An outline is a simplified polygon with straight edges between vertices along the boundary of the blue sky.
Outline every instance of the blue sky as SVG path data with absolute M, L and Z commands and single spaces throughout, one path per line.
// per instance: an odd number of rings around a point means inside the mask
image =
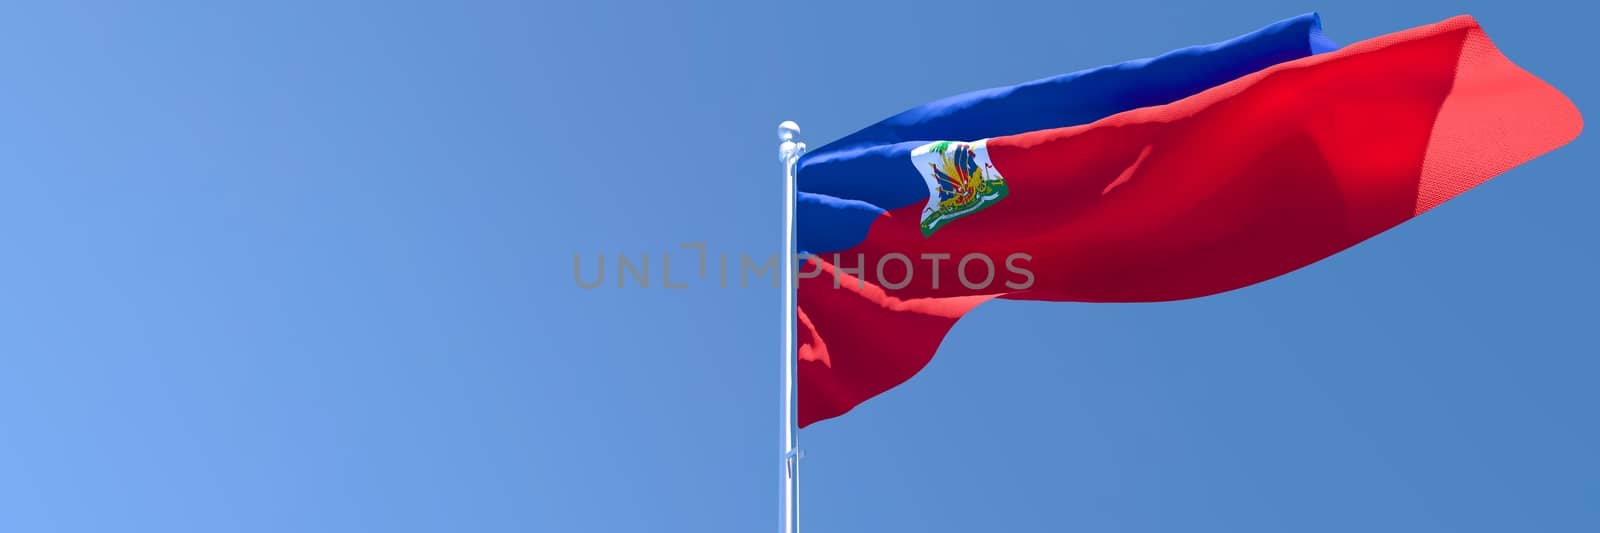
M 1329 36 L 1345 43 L 1465 13 L 1475 14 L 1506 54 L 1589 110 L 1600 90 L 1587 53 L 1594 8 L 1568 2 L 1125 2 L 1100 3 L 847 2 L 757 3 L 282 2 L 250 6 L 73 2 L 14 4 L 0 22 L 0 531 L 761 531 L 777 528 L 778 290 L 763 288 L 581 289 L 571 279 L 573 254 L 690 259 L 679 243 L 704 242 L 710 253 L 765 255 L 779 249 L 781 188 L 774 125 L 796 119 L 813 147 L 925 100 L 1220 40 L 1304 11 L 1321 11 Z M 852 413 L 804 430 L 806 531 L 1544 531 L 1600 530 L 1600 441 L 1594 308 L 1600 293 L 1592 134 L 1386 234 L 1289 276 L 1213 298 L 1164 304 L 989 303 L 960 322 L 925 373 Z

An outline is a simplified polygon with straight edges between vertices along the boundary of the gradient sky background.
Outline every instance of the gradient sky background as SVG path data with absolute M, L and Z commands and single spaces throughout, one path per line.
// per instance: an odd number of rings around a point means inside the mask
M 779 249 L 781 184 L 774 125 L 793 118 L 813 147 L 923 101 L 1224 39 L 1305 11 L 1321 11 L 1330 37 L 1344 43 L 1472 12 L 1507 54 L 1595 116 L 1600 88 L 1592 57 L 1594 6 L 1564 1 L 955 2 L 410 3 L 278 2 L 226 7 L 209 2 L 8 4 L 0 22 L 0 531 L 495 532 L 773 531 L 777 526 L 778 290 L 723 288 L 690 277 L 688 290 L 577 288 L 572 255 L 631 255 L 673 253 L 675 279 L 693 271 L 682 242 L 705 242 L 711 254 L 769 254 Z M 1600 265 L 1594 132 L 1389 233 L 1292 275 L 1217 297 L 1169 304 L 1107 305 L 995 302 L 966 317 L 922 375 L 846 416 L 805 430 L 805 531 L 1400 532 L 1600 532 L 1600 352 L 1595 342 Z

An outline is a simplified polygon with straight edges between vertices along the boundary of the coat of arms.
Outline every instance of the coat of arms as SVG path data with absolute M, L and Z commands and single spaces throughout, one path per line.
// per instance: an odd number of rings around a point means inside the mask
M 989 159 L 984 140 L 971 143 L 948 141 L 941 141 L 922 146 L 912 152 L 911 157 L 929 187 L 929 201 L 922 213 L 920 226 L 922 234 L 927 237 L 945 224 L 988 207 L 1007 195 L 1007 184 Z

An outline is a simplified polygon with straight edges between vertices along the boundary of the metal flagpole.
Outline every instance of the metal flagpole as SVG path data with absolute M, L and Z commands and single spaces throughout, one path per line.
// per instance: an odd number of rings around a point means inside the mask
M 805 152 L 806 145 L 798 140 L 799 128 L 795 122 L 785 121 L 779 124 L 780 156 L 785 168 L 784 212 L 785 216 L 784 245 L 779 273 L 783 278 L 783 357 L 782 412 L 782 429 L 781 464 L 783 533 L 797 533 L 799 529 L 799 464 L 800 458 L 795 419 L 796 348 L 795 259 L 795 206 L 797 189 L 796 178 L 798 158 Z

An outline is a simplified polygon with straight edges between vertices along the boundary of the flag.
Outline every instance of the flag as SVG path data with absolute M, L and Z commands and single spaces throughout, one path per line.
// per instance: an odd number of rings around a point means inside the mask
M 1229 41 L 1019 85 L 969 93 L 911 109 L 807 154 L 798 162 L 797 244 L 805 259 L 798 279 L 798 411 L 800 427 L 840 415 L 920 372 L 959 317 L 992 298 L 1084 302 L 1150 302 L 1195 298 L 1243 287 L 1301 268 L 1378 234 L 1578 136 L 1582 117 L 1564 95 L 1506 59 L 1470 16 L 1462 16 L 1337 48 L 1323 36 L 1315 14 L 1284 21 Z

